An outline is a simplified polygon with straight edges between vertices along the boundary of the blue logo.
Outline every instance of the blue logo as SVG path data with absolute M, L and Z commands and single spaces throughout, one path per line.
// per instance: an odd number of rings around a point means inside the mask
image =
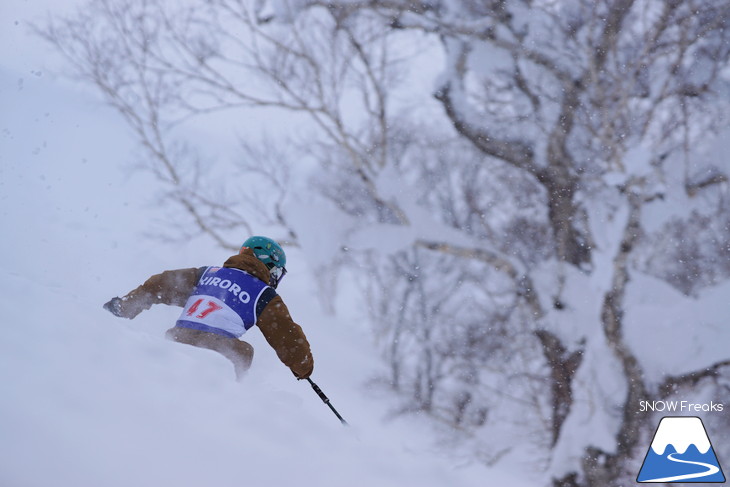
M 722 483 L 726 480 L 700 417 L 664 417 L 660 422 L 637 478 L 637 482 L 650 483 L 698 482 L 707 483 Z

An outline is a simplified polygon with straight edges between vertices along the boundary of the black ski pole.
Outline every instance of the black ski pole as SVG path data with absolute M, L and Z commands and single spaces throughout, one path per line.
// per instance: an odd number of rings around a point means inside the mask
M 333 412 L 341 422 L 344 426 L 349 426 L 348 424 L 332 405 L 329 399 L 323 392 L 311 379 L 312 378 L 307 378 L 307 380 L 320 398 Z

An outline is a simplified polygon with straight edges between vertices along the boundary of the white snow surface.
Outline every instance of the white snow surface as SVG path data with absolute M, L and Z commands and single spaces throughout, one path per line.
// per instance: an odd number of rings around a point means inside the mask
M 368 331 L 357 319 L 354 290 L 342 288 L 336 315 L 323 312 L 313 280 L 317 262 L 316 245 L 289 250 L 290 272 L 279 289 L 295 319 L 303 326 L 311 342 L 316 363 L 313 377 L 352 426 L 344 428 L 305 382 L 300 382 L 283 366 L 255 327 L 245 337 L 257 349 L 253 367 L 242 383 L 235 382 L 231 364 L 216 353 L 166 341 L 163 332 L 175 322 L 179 309 L 158 305 L 131 321 L 114 317 L 100 307 L 107 299 L 127 292 L 161 270 L 220 263 L 229 255 L 202 239 L 167 245 L 143 236 L 157 229 L 155 209 L 150 207 L 155 186 L 147 176 L 124 171 L 134 154 L 128 132 L 116 115 L 87 93 L 45 73 L 46 52 L 29 36 L 21 3 L 16 2 L 17 13 L 2 16 L 0 37 L 0 181 L 0 305 L 4 315 L 0 346 L 0 487 L 228 486 L 430 486 L 535 485 L 527 474 L 488 468 L 438 446 L 428 419 L 415 416 L 391 417 L 391 399 L 366 385 L 382 366 Z
M 8 328 L 0 341 L 0 379 L 4 385 L 0 408 L 3 435 L 0 440 L 0 484 L 8 486 L 120 486 L 355 485 L 479 485 L 484 477 L 512 484 L 503 474 L 491 473 L 477 466 L 458 468 L 441 452 L 436 451 L 424 423 L 411 420 L 384 422 L 385 404 L 372 399 L 362 384 L 372 361 L 365 337 L 356 337 L 332 320 L 324 320 L 305 305 L 307 299 L 290 299 L 292 310 L 298 310 L 313 346 L 318 369 L 314 376 L 352 426 L 345 429 L 304 382 L 297 383 L 253 330 L 251 340 L 258 351 L 254 366 L 242 384 L 234 381 L 230 364 L 217 354 L 164 341 L 162 331 L 175 319 L 176 309 L 157 309 L 129 323 L 101 311 L 94 297 L 72 291 L 81 273 L 58 286 L 43 283 L 36 271 L 5 273 L 2 292 Z
M 245 337 L 256 349 L 255 363 L 243 383 L 234 382 L 232 366 L 218 354 L 166 341 L 163 337 L 180 310 L 158 305 L 132 321 L 115 318 L 100 307 L 108 298 L 128 292 L 153 274 L 168 269 L 218 264 L 229 255 L 202 238 L 175 244 L 155 242 L 144 235 L 158 231 L 157 208 L 149 206 L 158 187 L 145 174 L 124 172 L 135 155 L 128 130 L 115 114 L 87 92 L 49 75 L 46 63 L 59 64 L 37 40 L 27 35 L 27 17 L 55 4 L 48 0 L 31 3 L 14 1 L 0 5 L 0 209 L 0 303 L 5 319 L 0 341 L 0 487 L 155 486 L 411 486 L 543 485 L 580 465 L 586 445 L 613 451 L 619 418 L 615 408 L 626 394 L 619 365 L 601 334 L 599 295 L 611 286 L 611 257 L 619 244 L 627 210 L 621 206 L 601 213 L 591 207 L 592 231 L 604 245 L 593 253 L 598 264 L 590 276 L 549 262 L 532 277 L 541 289 L 565 277 L 561 295 L 568 308 L 550 312 L 545 323 L 574 349 L 580 337 L 589 336 L 582 365 L 575 377 L 575 402 L 545 472 L 537 472 L 533 458 L 488 467 L 474 462 L 468 455 L 439 446 L 430 420 L 416 416 L 391 417 L 392 402 L 368 382 L 383 367 L 361 316 L 354 288 L 341 278 L 334 314 L 323 311 L 315 278 L 344 240 L 361 250 L 387 242 L 395 249 L 434 233 L 382 225 L 361 228 L 336 210 L 327 210 L 316 197 L 286 201 L 287 215 L 295 219 L 302 248 L 289 250 L 289 273 L 279 291 L 310 339 L 316 362 L 314 378 L 352 426 L 343 427 L 305 382 L 297 382 L 254 328 Z M 626 306 L 624 336 L 652 383 L 668 375 L 698 370 L 726 357 L 729 282 L 706 291 L 696 298 L 686 298 L 661 281 L 632 272 Z M 647 206 L 643 220 L 649 230 L 656 230 L 681 207 L 686 215 L 697 205 L 683 197 L 680 180 L 666 181 L 667 198 Z M 388 196 L 405 208 L 410 219 L 431 232 L 445 232 L 409 196 L 394 177 Z M 492 443 L 520 449 L 531 440 L 513 437 L 506 425 L 495 425 Z M 639 149 L 628 157 L 630 174 L 650 174 L 649 154 Z M 236 121 L 252 128 L 258 120 Z
M 639 359 L 650 382 L 655 384 L 666 375 L 678 376 L 691 371 L 699 371 L 727 358 L 728 330 L 726 321 L 730 291 L 730 281 L 707 289 L 697 298 L 686 297 L 662 281 L 635 272 L 629 285 L 631 290 L 627 294 L 627 307 L 631 310 L 626 316 L 625 337 Z
M 389 418 L 389 400 L 376 398 L 366 385 L 381 363 L 361 325 L 353 323 L 346 307 L 334 316 L 321 311 L 306 250 L 289 250 L 290 272 L 279 291 L 311 341 L 316 363 L 314 378 L 351 425 L 345 429 L 305 382 L 298 382 L 278 360 L 255 327 L 245 336 L 257 349 L 253 367 L 242 383 L 235 382 L 231 364 L 215 353 L 165 341 L 163 332 L 175 322 L 179 309 L 158 305 L 132 321 L 116 318 L 100 307 L 109 297 L 124 294 L 161 270 L 220 263 L 228 254 L 202 241 L 167 246 L 141 236 L 150 227 L 138 188 L 150 183 L 137 176 L 125 177 L 116 167 L 125 138 L 122 131 L 101 107 L 88 105 L 74 112 L 75 98 L 39 81 L 27 84 L 21 99 L 67 99 L 39 116 L 37 106 L 2 123 L 12 131 L 2 152 L 2 225 L 7 232 L 0 243 L 0 305 L 5 311 L 5 329 L 0 338 L 0 431 L 0 486 L 197 486 L 284 485 L 353 486 L 367 485 L 476 486 L 486 481 L 522 486 L 520 478 L 476 464 L 455 463 L 447 451 L 440 449 L 425 417 Z M 95 140 L 91 146 L 72 139 L 75 131 Z M 4 72 L 0 81 L 6 87 L 16 81 Z M 355 295 L 345 295 L 344 301 L 355 302 Z

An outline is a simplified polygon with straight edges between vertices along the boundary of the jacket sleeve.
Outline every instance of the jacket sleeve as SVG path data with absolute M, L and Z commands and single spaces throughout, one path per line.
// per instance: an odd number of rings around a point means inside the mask
M 259 317 L 257 323 L 267 341 L 272 347 L 281 361 L 290 368 L 297 378 L 304 379 L 312 374 L 314 363 L 309 344 L 301 327 L 293 321 L 286 306 L 281 298 L 277 295 L 267 305 Z
M 205 268 L 189 268 L 183 269 L 166 271 L 152 276 L 144 283 L 121 298 L 119 315 L 131 319 L 143 311 L 148 309 L 154 304 L 165 304 L 179 306 L 183 306 L 196 285 Z

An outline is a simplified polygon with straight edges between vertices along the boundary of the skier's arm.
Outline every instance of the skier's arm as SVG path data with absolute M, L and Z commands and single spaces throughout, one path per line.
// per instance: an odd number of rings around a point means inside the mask
M 268 303 L 259 317 L 257 323 L 267 341 L 276 352 L 280 360 L 289 367 L 297 378 L 304 379 L 311 375 L 314 364 L 308 341 L 301 327 L 293 321 L 286 306 L 280 296 L 276 296 Z
M 121 298 L 114 298 L 103 306 L 117 316 L 132 319 L 143 311 L 148 309 L 154 304 L 163 304 L 183 306 L 206 268 L 190 268 L 162 272 L 152 276 L 143 284 Z

